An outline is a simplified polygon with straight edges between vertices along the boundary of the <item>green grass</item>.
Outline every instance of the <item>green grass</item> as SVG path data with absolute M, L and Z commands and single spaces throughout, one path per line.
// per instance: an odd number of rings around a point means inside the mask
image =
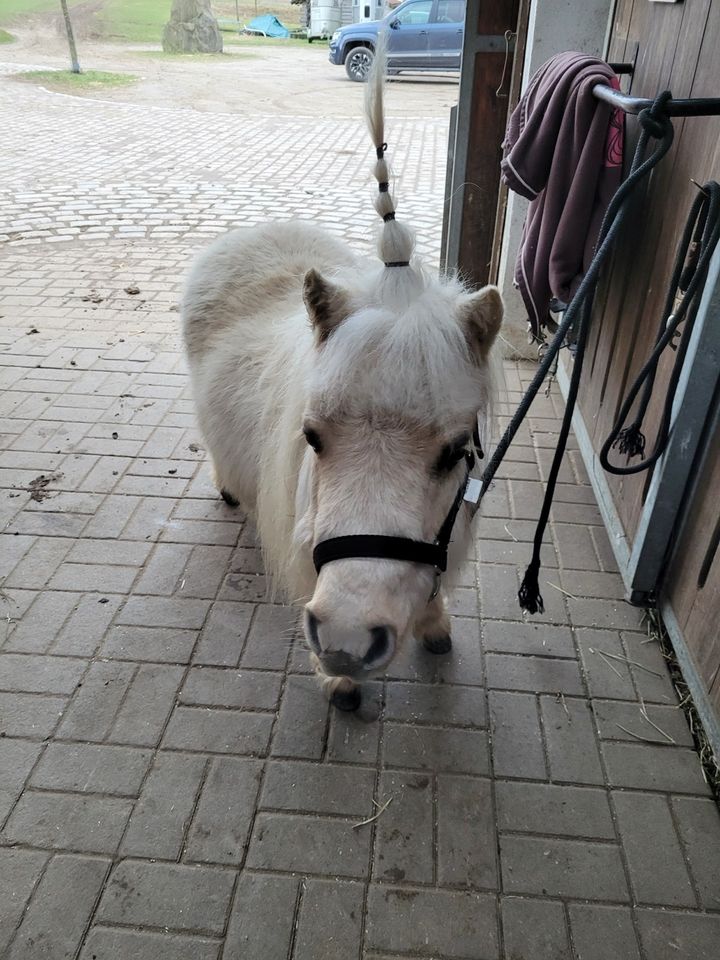
M 112 40 L 120 39 L 136 42 L 157 42 L 161 40 L 164 26 L 169 19 L 171 4 L 171 0 L 108 0 L 96 18 L 105 39 Z
M 56 9 L 60 12 L 59 4 L 54 0 L 3 0 L 0 9 L 0 22 L 5 23 L 9 22 L 21 16 L 36 13 L 42 13 L 48 10 Z
M 76 75 L 70 71 L 50 70 L 36 70 L 15 74 L 14 78 L 27 82 L 34 82 L 61 92 L 86 92 L 113 86 L 123 86 L 134 82 L 140 78 L 131 74 L 89 70 Z
M 136 42 L 160 43 L 164 25 L 169 19 L 172 0 L 107 0 L 93 18 L 102 39 Z M 24 16 L 49 13 L 61 15 L 58 0 L 0 0 L 0 24 L 20 23 Z M 272 12 L 291 30 L 298 28 L 301 8 L 289 4 L 286 0 L 273 4 L 272 0 L 258 0 L 257 14 Z M 235 18 L 235 0 L 214 0 L 211 8 L 218 18 Z M 241 24 L 249 22 L 256 14 L 256 3 L 241 0 L 238 7 Z M 275 41 L 258 38 L 258 42 L 267 44 L 284 43 L 288 41 Z M 69 0 L 70 13 L 75 5 L 84 0 Z M 224 32 L 223 37 L 227 38 L 229 34 Z
M 4 44 L 14 42 L 15 38 L 12 34 L 0 28 L 0 44 Z

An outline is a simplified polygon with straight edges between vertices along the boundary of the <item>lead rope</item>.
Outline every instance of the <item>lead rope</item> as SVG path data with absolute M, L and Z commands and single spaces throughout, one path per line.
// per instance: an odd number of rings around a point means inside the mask
M 694 326 L 697 307 L 712 256 L 720 238 L 720 185 L 712 180 L 702 187 L 692 206 L 678 251 L 653 350 L 631 387 L 621 407 L 617 421 L 600 452 L 599 460 L 605 470 L 618 475 L 636 474 L 651 468 L 664 452 L 668 444 L 675 394 Z M 649 405 L 661 355 L 676 337 L 680 325 L 686 318 L 664 402 L 662 416 L 652 454 L 638 463 L 618 466 L 609 462 L 610 449 L 615 448 L 629 458 L 644 455 L 646 440 L 641 428 Z M 635 417 L 628 427 L 622 428 L 642 387 L 643 392 Z M 684 294 L 675 307 L 678 289 Z
M 528 388 L 484 472 L 478 504 L 486 492 L 508 448 L 572 327 L 577 323 L 575 359 L 560 433 L 533 542 L 533 553 L 518 594 L 521 608 L 530 613 L 544 612 L 544 603 L 539 588 L 540 552 L 570 428 L 578 390 L 595 290 L 600 270 L 613 246 L 628 209 L 629 197 L 637 186 L 659 162 L 672 146 L 674 130 L 665 109 L 672 93 L 666 91 L 658 95 L 652 106 L 639 114 L 641 132 L 628 176 L 613 196 L 604 218 L 593 258 Z M 650 155 L 643 160 L 651 136 L 658 141 Z

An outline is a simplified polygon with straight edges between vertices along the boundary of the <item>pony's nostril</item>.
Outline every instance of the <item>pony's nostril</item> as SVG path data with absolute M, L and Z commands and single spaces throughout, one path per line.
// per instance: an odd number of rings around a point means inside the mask
M 374 627 L 370 630 L 372 641 L 363 659 L 366 666 L 372 666 L 378 663 L 381 663 L 388 659 L 391 653 L 392 636 L 392 632 L 390 628 L 383 626 Z
M 310 646 L 316 654 L 320 654 L 321 650 L 318 633 L 319 622 L 316 616 L 312 612 L 307 611 L 306 616 L 308 641 Z

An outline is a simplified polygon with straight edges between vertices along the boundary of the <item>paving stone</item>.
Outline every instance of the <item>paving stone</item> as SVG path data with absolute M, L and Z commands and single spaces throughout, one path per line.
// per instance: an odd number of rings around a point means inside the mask
M 255 606 L 251 604 L 225 601 L 216 601 L 212 606 L 193 657 L 195 663 L 200 664 L 237 667 L 240 657 Z
M 575 626 L 614 629 L 640 630 L 642 621 L 642 610 L 618 599 L 609 600 L 601 599 L 567 598 L 572 622 Z
M 64 590 L 78 591 L 82 590 L 106 593 L 126 594 L 130 590 L 137 575 L 137 568 L 112 565 L 62 563 L 48 584 L 49 589 L 57 591 Z
M 23 913 L 25 907 L 31 895 L 48 859 L 48 854 L 41 851 L 35 851 L 0 848 L 0 953 L 3 957 Z
M 377 761 L 380 738 L 380 721 L 374 710 L 367 717 L 364 713 L 366 698 L 360 709 L 354 715 L 336 710 L 330 711 L 330 726 L 327 745 L 327 759 L 334 763 L 361 763 L 375 765 Z
M 119 957 L 125 960 L 217 960 L 220 948 L 220 942 L 203 938 L 162 934 L 146 931 L 136 931 L 113 927 L 94 926 L 88 935 L 85 946 L 80 956 L 80 960 L 114 960 Z
M 426 770 L 439 773 L 460 773 L 489 775 L 489 753 L 487 732 L 478 730 L 436 728 L 387 723 L 384 727 L 383 754 L 386 767 Z
M 325 881 L 311 879 L 307 881 L 302 897 L 298 919 L 298 925 L 293 956 L 295 960 L 336 960 L 340 957 L 349 957 L 357 955 L 358 945 L 362 938 L 363 887 L 361 883 L 333 880 Z
M 526 833 L 563 835 L 570 837 L 588 837 L 612 840 L 616 838 L 607 793 L 599 789 L 548 784 L 498 781 L 496 787 L 497 821 L 500 830 Z
M 639 960 L 640 955 L 630 909 L 623 907 L 605 906 L 590 904 L 569 904 L 568 909 L 572 934 L 578 960 L 605 960 L 609 957 L 623 958 L 621 960 Z
M 186 844 L 185 859 L 189 861 L 234 864 L 240 864 L 244 857 L 255 812 L 261 777 L 262 765 L 256 761 L 224 757 L 213 759 L 206 779 L 203 785 Z
M 328 702 L 314 677 L 303 677 L 289 676 L 283 692 L 277 726 L 273 738 L 272 755 L 314 759 L 322 757 L 329 706 Z
M 76 597 L 76 603 L 65 624 L 60 631 L 52 648 L 52 652 L 57 655 L 80 656 L 90 657 L 95 655 L 122 601 L 120 596 L 99 596 L 95 593 Z
M 677 747 L 613 742 L 602 743 L 602 751 L 611 784 L 620 787 L 634 787 L 647 790 L 659 790 L 677 793 L 707 795 L 710 791 L 703 778 L 697 754 L 692 751 Z
M 66 619 L 77 602 L 77 595 L 70 593 L 48 592 L 38 596 L 35 602 L 12 631 L 4 646 L 5 652 L 46 653 L 52 645 L 58 628 Z
M 241 660 L 242 667 L 275 670 L 284 670 L 288 658 L 290 643 L 295 634 L 298 615 L 298 609 L 271 604 L 260 604 L 256 610 L 247 637 Z
M 454 725 L 466 727 L 483 727 L 487 725 L 487 715 L 484 690 L 473 687 L 464 687 L 455 685 L 388 682 L 386 690 L 385 715 L 387 719 L 418 723 Z
M 191 546 L 180 544 L 157 544 L 149 561 L 145 564 L 141 575 L 136 585 L 136 591 L 141 594 L 170 596 L 174 593 L 192 550 Z
M 370 816 L 373 811 L 372 801 L 375 783 L 375 774 L 373 770 L 334 765 L 299 762 L 269 761 L 266 766 L 263 788 L 260 804 L 260 808 L 319 814 L 332 814 L 362 818 Z
M 484 620 L 482 628 L 483 636 L 483 646 L 486 651 L 547 656 L 575 658 L 576 653 L 570 628 L 566 626 L 533 622 L 515 622 Z
M 599 598 L 613 600 L 621 600 L 625 594 L 624 584 L 621 577 L 615 573 L 602 573 L 595 570 L 591 571 L 563 570 L 560 574 L 560 585 L 569 593 L 577 597 Z
M 184 750 L 197 750 L 207 752 L 257 756 L 265 754 L 268 748 L 274 718 L 270 715 L 230 710 L 183 707 L 175 707 L 163 739 L 163 747 Z
M 495 897 L 489 895 L 463 891 L 423 890 L 371 885 L 368 894 L 367 943 L 374 950 L 420 953 L 424 956 L 456 957 L 460 960 L 496 960 L 499 956 Z M 448 917 L 453 917 L 453 923 L 448 923 Z
M 540 704 L 552 780 L 562 780 L 580 783 L 602 784 L 604 780 L 591 711 L 586 700 L 541 696 Z
M 176 859 L 180 853 L 206 767 L 206 760 L 199 756 L 168 753 L 159 753 L 143 786 L 138 800 L 134 807 L 120 850 L 122 855 L 162 859 Z
M 491 692 L 488 697 L 492 731 L 493 768 L 496 776 L 507 777 L 520 777 L 526 779 L 546 779 L 546 767 L 536 698 L 528 694 Z
M 203 625 L 209 606 L 207 600 L 169 598 L 146 596 L 131 596 L 116 619 L 118 624 L 143 627 L 168 627 L 182 629 L 200 629 Z
M 575 898 L 626 902 L 629 898 L 619 848 L 613 844 L 549 838 L 505 836 L 500 839 L 500 856 L 504 890 L 509 893 L 521 893 Z
M 680 797 L 673 797 L 671 802 L 681 841 L 690 866 L 690 870 L 699 893 L 702 906 L 706 909 L 720 909 L 720 813 L 716 804 L 711 800 L 704 800 Z
M 117 659 L 150 661 L 148 662 L 189 663 L 197 638 L 197 632 L 172 628 L 152 628 L 119 626 L 113 628 L 108 635 L 101 652 L 104 657 Z
M 109 736 L 113 741 L 144 746 L 157 746 L 176 699 L 177 691 L 183 676 L 183 668 L 164 664 L 141 664 L 130 685 L 128 693 L 117 714 Z
M 293 935 L 295 915 L 298 899 L 298 880 L 292 877 L 260 875 L 244 872 L 239 879 L 231 914 L 223 954 L 224 960 L 287 960 Z
M 109 733 L 116 713 L 126 693 L 136 669 L 133 664 L 101 661 L 91 663 L 82 685 L 76 692 L 64 714 L 58 733 L 59 738 L 92 741 L 103 741 Z
M 57 725 L 67 703 L 66 698 L 19 693 L 0 693 L 0 733 L 10 737 L 25 737 L 40 740 L 50 735 Z
M 624 740 L 637 743 L 639 738 L 665 744 L 671 742 L 668 737 L 672 738 L 676 744 L 691 747 L 693 746 L 692 736 L 684 713 L 679 706 L 669 706 L 646 704 L 644 709 L 652 723 L 645 719 L 641 711 L 642 705 L 638 702 L 629 703 L 611 700 L 596 700 L 593 704 L 596 725 L 602 739 Z M 668 736 L 653 727 L 653 723 Z
M 438 880 L 441 885 L 493 889 L 497 884 L 496 850 L 497 844 L 490 781 L 453 776 L 439 776 L 437 784 Z
M 84 796 L 79 794 L 26 791 L 20 798 L 5 826 L 4 837 L 9 843 L 20 843 L 41 848 L 67 850 L 91 853 L 115 853 L 133 805 L 132 800 L 115 797 Z
M 557 901 L 539 900 L 528 900 L 515 897 L 504 897 L 502 901 L 502 921 L 506 955 L 516 960 L 572 960 L 572 952 L 569 944 L 563 905 Z
M 630 700 L 636 699 L 629 667 L 622 658 L 626 657 L 618 632 L 578 629 L 576 634 L 583 667 L 591 697 Z
M 126 860 L 116 865 L 110 877 L 97 910 L 97 921 L 137 926 L 147 925 L 179 930 L 191 930 L 199 933 L 220 934 L 223 930 L 234 884 L 234 872 L 221 868 Z
M 278 706 L 283 677 L 275 672 L 206 667 L 193 667 L 189 672 L 179 696 L 179 702 L 191 705 L 235 707 L 253 710 L 275 710 Z
M 106 793 L 124 796 L 136 796 L 151 759 L 151 752 L 132 748 L 96 744 L 50 743 L 34 771 L 30 780 L 31 786 L 52 790 L 63 790 L 96 793 Z
M 520 656 L 497 654 L 487 654 L 486 661 L 488 687 L 492 689 L 520 690 L 534 692 L 561 692 L 570 695 L 582 695 L 583 687 L 578 664 L 572 660 L 562 660 L 545 657 Z
M 720 939 L 720 916 L 716 914 L 711 915 L 680 913 L 663 910 L 638 909 L 637 920 L 642 944 L 647 956 L 655 960 L 716 960 L 718 943 Z
M 109 860 L 59 854 L 51 860 L 39 884 L 10 950 L 8 960 L 70 960 L 75 957 L 110 865 Z
M 5 586 L 12 587 L 43 589 L 57 568 L 65 558 L 73 544 L 73 540 L 61 538 L 38 538 L 32 545 L 5 581 Z M 41 596 L 39 599 L 44 601 L 44 605 L 51 603 L 57 604 L 57 600 Z
M 0 739 L 0 770 L 2 774 L 0 781 L 0 824 L 7 817 L 21 793 L 24 785 L 42 749 L 42 744 L 4 737 Z
M 627 793 L 616 791 L 613 795 L 619 830 L 628 863 L 630 878 L 636 902 L 648 904 L 669 904 L 694 908 L 696 902 L 682 851 L 674 829 L 671 813 L 666 797 L 640 793 Z
M 551 528 L 556 546 L 561 567 L 572 570 L 600 571 L 601 568 L 591 533 L 587 527 L 577 524 L 553 522 Z
M 253 869 L 363 878 L 367 876 L 369 868 L 370 831 L 353 830 L 351 821 L 316 817 L 259 813 L 256 820 L 246 864 Z
M 668 672 L 667 665 L 658 643 L 641 643 L 646 637 L 636 633 L 623 633 L 622 637 L 630 660 L 635 661 L 630 667 L 639 694 L 645 701 L 673 705 L 679 702 Z
M 381 881 L 397 883 L 432 883 L 434 874 L 433 825 L 434 818 L 433 785 L 430 777 L 422 774 L 410 774 L 385 772 L 381 775 L 378 802 L 380 806 L 392 798 L 391 802 L 376 823 L 374 863 L 374 878 Z

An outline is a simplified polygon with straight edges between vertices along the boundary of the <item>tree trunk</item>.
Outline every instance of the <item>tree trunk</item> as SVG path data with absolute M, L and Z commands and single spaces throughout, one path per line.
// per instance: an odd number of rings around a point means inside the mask
M 68 41 L 71 61 L 71 69 L 73 73 L 80 74 L 81 70 L 78 60 L 73 31 L 67 4 L 67 0 L 60 0 Z
M 170 18 L 163 31 L 163 51 L 171 53 L 221 53 L 223 48 L 222 39 L 217 21 L 211 10 L 210 0 L 173 0 Z

